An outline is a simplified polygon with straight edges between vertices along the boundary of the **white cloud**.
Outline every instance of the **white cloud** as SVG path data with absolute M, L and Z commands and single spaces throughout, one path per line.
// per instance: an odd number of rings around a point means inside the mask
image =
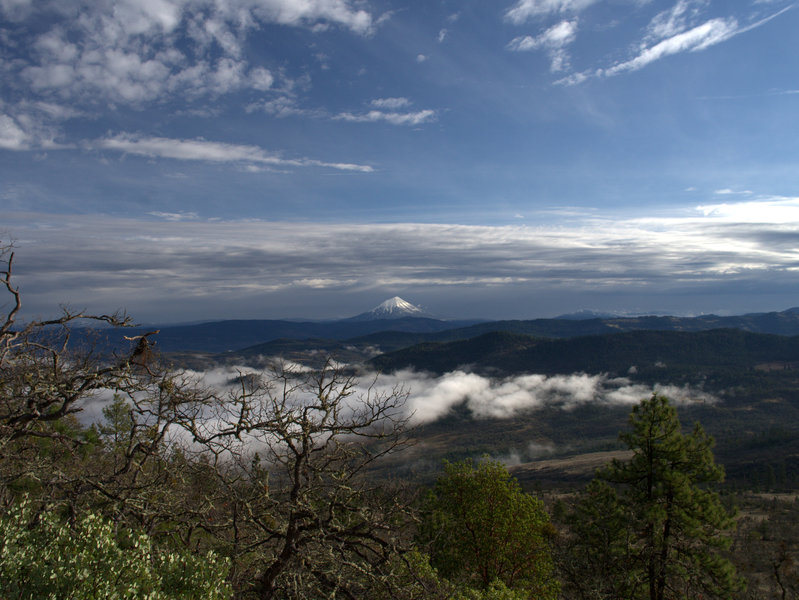
M 442 418 L 457 405 L 464 404 L 477 419 L 491 418 L 508 419 L 522 413 L 546 407 L 557 407 L 569 410 L 584 404 L 611 405 L 633 405 L 650 396 L 654 392 L 668 395 L 676 404 L 686 404 L 699 401 L 709 403 L 717 402 L 714 397 L 699 390 L 686 387 L 660 386 L 651 387 L 633 383 L 625 378 L 611 378 L 606 375 L 590 375 L 582 373 L 550 376 L 538 374 L 531 374 L 505 378 L 490 378 L 464 370 L 457 370 L 438 377 L 407 369 L 383 375 L 377 380 L 381 390 L 389 391 L 399 385 L 410 392 L 406 408 L 415 423 L 427 423 Z M 546 448 L 536 448 L 539 452 Z
M 353 122 L 377 122 L 384 121 L 393 125 L 408 125 L 413 126 L 420 125 L 435 120 L 437 115 L 435 110 L 427 109 L 421 111 L 405 113 L 393 112 L 388 112 L 377 110 L 372 110 L 362 114 L 342 113 L 336 116 L 335 119 Z
M 80 114 L 75 111 L 52 103 L 36 102 L 22 102 L 12 105 L 4 106 L 0 101 L 0 149 L 20 151 L 65 148 L 69 146 L 56 141 L 59 131 L 53 123 Z
M 728 188 L 719 189 L 714 191 L 714 194 L 719 195 L 751 195 L 753 192 L 749 190 L 742 190 L 738 191 Z
M 157 218 L 172 222 L 191 220 L 199 220 L 199 215 L 195 212 L 180 212 L 176 213 L 156 211 L 150 211 L 148 214 Z
M 657 60 L 667 56 L 687 51 L 694 52 L 703 50 L 709 47 L 727 40 L 740 32 L 737 20 L 733 18 L 723 19 L 717 17 L 689 30 L 665 39 L 650 47 L 645 48 L 634 58 L 623 62 L 605 70 L 604 75 L 615 75 L 621 72 L 638 70 Z
M 570 74 L 554 82 L 558 85 L 576 85 L 592 77 L 612 76 L 641 69 L 662 58 L 684 52 L 699 52 L 763 25 L 791 9 L 793 5 L 784 8 L 760 20 L 747 24 L 742 24 L 734 17 L 708 19 L 699 23 L 703 12 L 710 4 L 709 0 L 679 0 L 671 9 L 658 13 L 649 23 L 646 34 L 636 48 L 634 56 L 607 68 L 592 69 Z M 529 49 L 524 47 L 543 47 L 544 43 L 536 38 L 518 38 L 512 42 L 522 47 L 512 49 Z
M 758 200 L 746 202 L 728 203 L 701 205 L 696 208 L 706 217 L 710 217 L 717 221 L 732 223 L 788 224 L 793 223 L 799 223 L 799 198 L 783 198 L 777 197 L 766 200 Z M 727 191 L 722 189 L 717 193 Z
M 653 387 L 633 383 L 625 378 L 611 378 L 606 375 L 587 375 L 582 373 L 550 376 L 533 374 L 502 378 L 489 378 L 461 370 L 435 376 L 407 369 L 391 373 L 363 373 L 352 380 L 351 393 L 340 408 L 345 412 L 359 409 L 361 399 L 378 394 L 392 395 L 400 390 L 409 394 L 407 400 L 400 410 L 414 424 L 431 423 L 443 417 L 458 405 L 465 404 L 475 419 L 507 419 L 546 407 L 568 410 L 587 404 L 602 406 L 632 406 L 656 393 L 665 395 L 676 405 L 717 403 L 718 399 L 708 393 L 686 386 L 657 385 Z M 235 392 L 242 376 L 270 377 L 270 369 L 300 373 L 311 371 L 308 367 L 280 359 L 265 357 L 268 367 L 262 369 L 241 365 L 218 367 L 201 372 L 190 370 L 183 371 L 183 377 L 201 387 L 214 389 L 219 393 Z M 556 449 L 553 443 L 532 441 L 525 450 L 528 455 L 540 456 L 552 453 Z M 288 399 L 295 406 L 302 406 L 315 397 L 312 389 L 297 389 Z
M 4 114 L 0 114 L 0 148 L 11 150 L 26 150 L 30 148 L 31 138 L 19 125 L 14 119 L 9 116 Z
M 544 15 L 570 12 L 571 13 L 578 13 L 599 0 L 519 0 L 516 4 L 505 12 L 505 18 L 509 21 L 517 25 L 525 23 L 532 18 Z
M 439 43 L 443 43 L 445 40 L 448 34 L 448 29 L 444 28 L 443 28 L 439 30 L 439 31 L 437 39 Z
M 428 58 L 426 55 L 422 54 L 418 54 L 416 58 L 416 62 L 418 63 L 422 63 L 428 60 Z
M 396 110 L 410 105 L 411 103 L 409 99 L 402 97 L 394 97 L 392 98 L 381 98 L 372 100 L 370 104 L 374 107 L 380 109 Z
M 662 12 L 655 16 L 650 23 L 647 29 L 647 37 L 645 41 L 660 40 L 672 37 L 693 27 L 695 19 L 701 15 L 702 10 L 708 6 L 708 0 L 680 0 L 670 9 Z
M 364 113 L 344 112 L 335 115 L 331 115 L 323 109 L 314 110 L 301 108 L 297 106 L 295 99 L 289 96 L 282 96 L 272 100 L 259 102 L 251 104 L 246 107 L 247 112 L 262 111 L 280 117 L 301 116 L 320 119 L 329 119 L 351 122 L 386 122 L 393 125 L 404 126 L 415 126 L 434 121 L 437 116 L 437 111 L 430 109 L 402 112 L 401 109 L 406 109 L 413 104 L 408 98 L 400 97 L 377 98 L 370 101 L 369 106 L 373 108 Z
M 45 116 L 49 119 L 56 121 L 64 120 L 80 116 L 84 116 L 85 113 L 69 106 L 40 101 L 31 103 L 23 102 L 17 105 L 21 110 L 37 112 Z
M 287 159 L 268 153 L 260 147 L 207 141 L 202 139 L 187 140 L 156 137 L 147 137 L 125 134 L 119 135 L 98 140 L 89 146 L 91 147 L 150 157 L 225 163 L 258 164 L 279 167 L 324 167 L 349 171 L 372 172 L 373 168 L 369 166 L 346 163 L 333 163 L 304 158 L 300 159 Z
M 549 48 L 560 48 L 573 42 L 576 36 L 577 26 L 576 21 L 562 21 L 549 29 L 540 35 L 535 37 L 529 36 L 520 36 L 512 40 L 508 45 L 508 49 L 515 51 L 525 51 L 532 50 L 544 47 Z
M 154 30 L 170 32 L 176 28 L 181 20 L 181 14 L 185 2 L 178 0 L 139 0 L 134 2 L 123 0 L 117 0 L 113 8 L 113 14 L 118 24 L 130 35 L 138 35 L 148 33 Z
M 538 49 L 545 49 L 550 57 L 552 72 L 557 72 L 568 68 L 569 58 L 565 48 L 576 39 L 577 27 L 577 21 L 564 20 L 548 29 L 540 35 L 535 37 L 527 36 L 520 36 L 512 40 L 506 47 L 511 51 L 528 51 Z
M 703 14 L 711 5 L 711 0 L 680 0 L 670 9 L 662 12 L 655 16 L 648 26 L 649 35 L 664 39 L 691 28 L 701 19 Z
M 270 71 L 262 67 L 258 67 L 250 71 L 250 81 L 253 88 L 261 91 L 265 91 L 271 88 L 274 82 L 274 77 Z
M 577 73 L 573 73 L 557 80 L 553 82 L 555 86 L 556 85 L 562 85 L 569 86 L 578 85 L 583 82 L 587 80 L 592 75 L 585 72 L 579 72 Z
M 25 18 L 51 24 L 31 41 L 20 36 L 16 43 L 30 49 L 27 53 L 3 65 L 6 78 L 19 84 L 25 82 L 35 93 L 91 103 L 104 102 L 138 105 L 177 95 L 193 98 L 226 94 L 243 89 L 261 91 L 272 90 L 278 75 L 266 65 L 249 64 L 244 50 L 249 34 L 263 24 L 272 23 L 301 27 L 314 27 L 321 24 L 345 27 L 358 34 L 369 34 L 375 24 L 369 12 L 353 6 L 349 0 L 264 0 L 257 2 L 241 0 L 77 0 L 68 7 L 56 4 L 26 5 Z M 4 0 L 2 8 L 20 15 L 22 3 Z
M 374 25 L 372 16 L 365 10 L 353 8 L 352 3 L 347 0 L 265 0 L 255 5 L 253 12 L 264 20 L 287 25 L 300 26 L 325 22 L 344 26 L 355 32 L 362 34 L 370 33 Z M 238 3 L 233 1 L 234 5 L 239 4 L 248 5 L 244 2 Z
M 573 42 L 576 36 L 577 26 L 577 20 L 563 21 L 555 25 L 542 34 L 538 42 L 546 46 L 559 47 L 567 45 Z

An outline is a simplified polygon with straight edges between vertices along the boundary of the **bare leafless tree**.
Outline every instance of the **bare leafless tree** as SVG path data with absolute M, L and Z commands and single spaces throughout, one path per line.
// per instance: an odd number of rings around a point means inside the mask
M 153 350 L 150 338 L 158 332 L 129 337 L 133 348 L 115 353 L 89 346 L 75 350 L 71 326 L 82 320 L 114 326 L 131 325 L 125 314 L 94 315 L 66 310 L 56 319 L 17 323 L 22 303 L 18 288 L 12 283 L 13 254 L 7 245 L 0 255 L 7 266 L 0 274 L 1 290 L 11 299 L 0 330 L 0 493 L 8 503 L 22 490 L 79 511 L 87 508 L 143 529 L 152 536 L 196 550 L 213 549 L 231 558 L 231 578 L 241 597 L 360 597 L 370 589 L 389 589 L 396 581 L 397 552 L 404 543 L 408 507 L 383 479 L 379 485 L 370 473 L 377 461 L 407 444 L 404 389 L 382 390 L 374 385 L 363 387 L 357 379 L 329 362 L 321 370 L 307 371 L 282 365 L 261 374 L 240 375 L 236 386 L 228 391 L 207 388 L 195 377 L 164 364 Z M 104 405 L 104 421 L 93 428 L 75 419 L 87 406 Z
M 260 377 L 242 377 L 240 388 L 220 401 L 200 419 L 190 420 L 192 443 L 205 458 L 211 457 L 222 498 L 206 503 L 227 509 L 216 513 L 217 522 L 211 530 L 222 539 L 236 558 L 237 576 L 250 596 L 262 598 L 291 597 L 358 596 L 357 590 L 386 574 L 399 542 L 404 505 L 366 474 L 378 459 L 403 447 L 407 441 L 404 432 L 407 419 L 403 409 L 406 393 L 400 389 L 380 392 L 373 386 L 357 392 L 356 379 L 328 363 L 322 370 L 308 372 L 283 365 Z
M 128 376 L 128 362 L 118 365 L 101 365 L 89 352 L 82 356 L 67 352 L 70 340 L 70 324 L 78 320 L 86 320 L 117 326 L 130 326 L 130 319 L 121 313 L 106 315 L 92 315 L 65 309 L 60 317 L 49 320 L 34 320 L 18 325 L 16 320 L 22 305 L 19 289 L 12 284 L 12 273 L 14 254 L 8 245 L 0 249 L 0 257 L 6 261 L 6 269 L 0 272 L 0 283 L 11 298 L 10 306 L 0 326 L 0 367 L 4 376 L 0 380 L 0 440 L 7 441 L 25 436 L 56 437 L 59 433 L 42 425 L 60 420 L 79 411 L 77 404 L 94 391 L 115 386 Z
M 130 388 L 133 383 L 130 360 L 112 361 L 104 359 L 96 349 L 88 345 L 79 350 L 73 342 L 71 326 L 78 322 L 124 327 L 132 323 L 124 313 L 96 315 L 64 308 L 60 316 L 53 319 L 18 322 L 22 303 L 20 291 L 12 282 L 14 255 L 10 245 L 0 245 L 0 257 L 5 263 L 5 269 L 0 272 L 0 290 L 6 293 L 5 313 L 0 324 L 0 465 L 0 494 L 5 493 L 10 485 L 19 484 L 26 479 L 46 487 L 53 482 L 55 457 L 76 452 L 87 442 L 75 417 L 94 395 L 109 390 Z

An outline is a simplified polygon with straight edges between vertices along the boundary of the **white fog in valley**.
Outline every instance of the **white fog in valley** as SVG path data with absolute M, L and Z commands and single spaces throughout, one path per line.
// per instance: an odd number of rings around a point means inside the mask
M 667 396 L 677 405 L 696 403 L 716 404 L 717 398 L 695 387 L 668 385 L 647 386 L 623 377 L 577 373 L 566 375 L 553 375 L 529 374 L 510 377 L 492 378 L 459 370 L 437 375 L 407 369 L 387 374 L 365 373 L 358 376 L 352 397 L 354 401 L 367 394 L 389 394 L 398 389 L 408 394 L 403 410 L 413 425 L 429 423 L 446 416 L 454 407 L 464 404 L 476 419 L 500 419 L 511 418 L 523 412 L 549 407 L 557 407 L 567 411 L 590 403 L 607 406 L 631 406 L 655 392 Z M 186 372 L 201 384 L 223 391 L 232 390 L 241 375 L 262 374 L 267 380 L 270 372 L 246 367 L 224 367 L 201 372 Z M 308 368 L 288 363 L 287 368 L 300 372 Z M 303 402 L 303 395 L 299 394 L 294 398 L 299 405 Z
M 606 374 L 591 375 L 583 373 L 556 375 L 531 374 L 494 378 L 459 370 L 440 375 L 407 369 L 389 373 L 363 372 L 354 378 L 351 393 L 343 404 L 339 415 L 343 420 L 359 411 L 365 398 L 378 399 L 394 395 L 405 400 L 397 410 L 389 413 L 396 419 L 407 419 L 411 426 L 429 424 L 446 417 L 455 407 L 465 407 L 475 420 L 510 419 L 545 408 L 568 411 L 589 404 L 608 407 L 631 407 L 654 392 L 665 395 L 676 405 L 718 403 L 716 397 L 695 387 L 667 385 L 646 386 L 624 377 L 612 377 Z M 223 366 L 202 371 L 184 370 L 177 381 L 214 394 L 223 400 L 222 404 L 205 410 L 202 427 L 208 434 L 238 419 L 233 400 L 242 391 L 242 377 L 260 381 L 264 392 L 280 399 L 283 386 L 275 375 L 282 370 L 300 376 L 317 374 L 312 368 L 295 363 L 274 361 L 273 367 Z M 526 443 L 512 445 L 492 457 L 509 466 L 551 456 L 568 448 L 551 440 L 530 438 Z M 97 393 L 84 402 L 79 419 L 85 424 L 103 422 L 103 408 L 112 402 L 114 394 L 109 390 Z M 258 452 L 268 447 L 269 434 L 262 433 L 240 437 L 241 449 Z M 314 402 L 313 385 L 304 389 L 293 388 L 287 407 L 300 407 Z M 187 448 L 193 447 L 189 436 L 182 428 L 170 428 L 169 439 Z M 338 371 L 341 384 L 345 381 L 344 371 Z M 270 410 L 268 400 L 263 407 Z

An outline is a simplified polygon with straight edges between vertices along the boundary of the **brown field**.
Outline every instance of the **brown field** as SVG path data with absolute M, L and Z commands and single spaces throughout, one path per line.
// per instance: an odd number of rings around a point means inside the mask
M 582 454 L 564 458 L 537 460 L 510 467 L 510 471 L 519 479 L 531 479 L 542 476 L 550 477 L 557 476 L 564 476 L 569 478 L 582 477 L 590 478 L 595 471 L 614 459 L 627 460 L 632 456 L 632 451 L 626 450 L 595 452 Z

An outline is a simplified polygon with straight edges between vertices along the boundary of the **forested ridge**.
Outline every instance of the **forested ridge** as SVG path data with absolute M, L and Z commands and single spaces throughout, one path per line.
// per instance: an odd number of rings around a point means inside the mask
M 752 333 L 735 329 L 718 329 L 698 332 L 639 331 L 561 339 L 540 338 L 505 332 L 493 332 L 465 340 L 439 343 L 430 342 L 383 354 L 372 360 L 372 365 L 385 370 L 412 367 L 441 373 L 453 370 L 462 365 L 474 365 L 479 369 L 490 369 L 507 374 L 526 372 L 549 373 L 568 373 L 577 371 L 625 374 L 634 366 L 638 369 L 696 368 L 748 368 L 765 363 L 777 362 L 792 366 L 799 363 L 799 337 Z

